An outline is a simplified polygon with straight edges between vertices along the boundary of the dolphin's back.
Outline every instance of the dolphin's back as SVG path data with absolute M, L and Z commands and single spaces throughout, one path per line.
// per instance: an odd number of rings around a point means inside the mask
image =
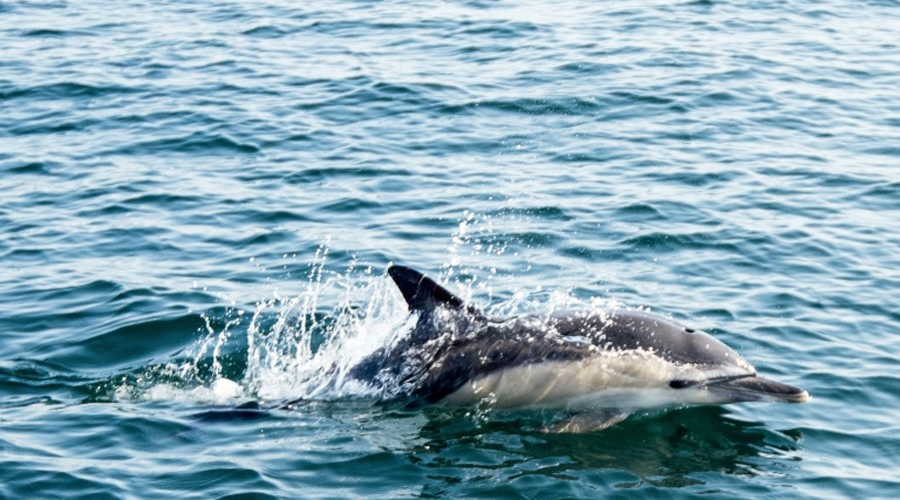
M 416 401 L 424 403 L 435 403 L 453 393 L 465 384 L 500 370 L 504 370 L 519 366 L 557 361 L 577 361 L 592 356 L 595 349 L 589 344 L 578 341 L 571 341 L 558 335 L 549 335 L 534 322 L 514 319 L 508 322 L 483 324 L 477 332 L 435 343 L 432 361 L 421 383 L 413 395 Z
M 568 314 L 553 317 L 549 323 L 561 336 L 582 337 L 602 350 L 643 350 L 652 352 L 668 361 L 676 363 L 688 363 L 696 365 L 717 365 L 726 360 L 732 362 L 743 359 L 736 352 L 720 341 L 706 333 L 686 326 L 672 319 L 638 310 L 620 308 L 606 311 Z

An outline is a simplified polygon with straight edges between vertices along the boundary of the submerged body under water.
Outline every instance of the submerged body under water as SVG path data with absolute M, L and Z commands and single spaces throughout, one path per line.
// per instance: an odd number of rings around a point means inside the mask
M 898 413 L 900 234 L 898 5 L 895 0 L 605 2 L 469 1 L 135 2 L 1 0 L 0 22 L 0 498 L 142 499 L 522 498 L 893 499 L 900 488 Z M 386 389 L 348 375 L 371 354 L 404 341 L 417 327 L 402 294 L 381 271 L 394 262 L 425 270 L 467 304 L 478 304 L 488 318 L 529 318 L 582 310 L 642 310 L 707 332 L 754 364 L 759 376 L 802 387 L 815 397 L 804 405 L 758 403 L 641 411 L 600 433 L 541 433 L 570 416 L 565 409 L 496 410 L 486 401 L 473 406 L 377 404 Z

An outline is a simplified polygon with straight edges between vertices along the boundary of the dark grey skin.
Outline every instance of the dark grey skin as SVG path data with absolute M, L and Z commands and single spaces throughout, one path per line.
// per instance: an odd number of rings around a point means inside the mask
M 380 349 L 349 370 L 349 376 L 375 386 L 400 383 L 398 397 L 413 406 L 425 404 L 472 404 L 484 400 L 505 408 L 564 408 L 576 415 L 551 431 L 584 431 L 608 427 L 638 409 L 695 404 L 719 404 L 748 401 L 804 402 L 810 397 L 806 391 L 757 376 L 755 369 L 733 350 L 706 333 L 686 327 L 673 320 L 643 311 L 623 309 L 516 317 L 501 321 L 489 318 L 419 272 L 403 266 L 393 266 L 387 270 L 418 319 L 412 333 L 393 346 Z

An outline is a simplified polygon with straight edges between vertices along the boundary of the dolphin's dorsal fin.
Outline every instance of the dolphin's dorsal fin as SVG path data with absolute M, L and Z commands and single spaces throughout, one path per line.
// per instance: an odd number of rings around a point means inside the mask
M 401 292 L 411 311 L 429 311 L 439 306 L 443 306 L 453 309 L 459 309 L 465 307 L 465 302 L 460 298 L 456 296 L 430 278 L 415 270 L 404 266 L 392 265 L 387 271 Z

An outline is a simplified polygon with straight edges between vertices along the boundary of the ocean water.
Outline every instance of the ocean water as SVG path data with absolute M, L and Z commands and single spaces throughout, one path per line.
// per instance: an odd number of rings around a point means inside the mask
M 900 495 L 900 46 L 900 4 L 895 0 L 499 1 L 142 2 L 0 1 L 0 499 L 626 498 L 893 499 Z M 600 433 L 542 434 L 546 415 L 485 409 L 406 409 L 376 404 L 364 386 L 328 384 L 324 373 L 334 362 L 355 360 L 408 331 L 407 310 L 384 271 L 390 262 L 416 267 L 495 315 L 511 315 L 608 301 L 646 308 L 708 330 L 743 354 L 764 375 L 806 388 L 814 398 L 805 405 L 751 404 L 644 412 Z

